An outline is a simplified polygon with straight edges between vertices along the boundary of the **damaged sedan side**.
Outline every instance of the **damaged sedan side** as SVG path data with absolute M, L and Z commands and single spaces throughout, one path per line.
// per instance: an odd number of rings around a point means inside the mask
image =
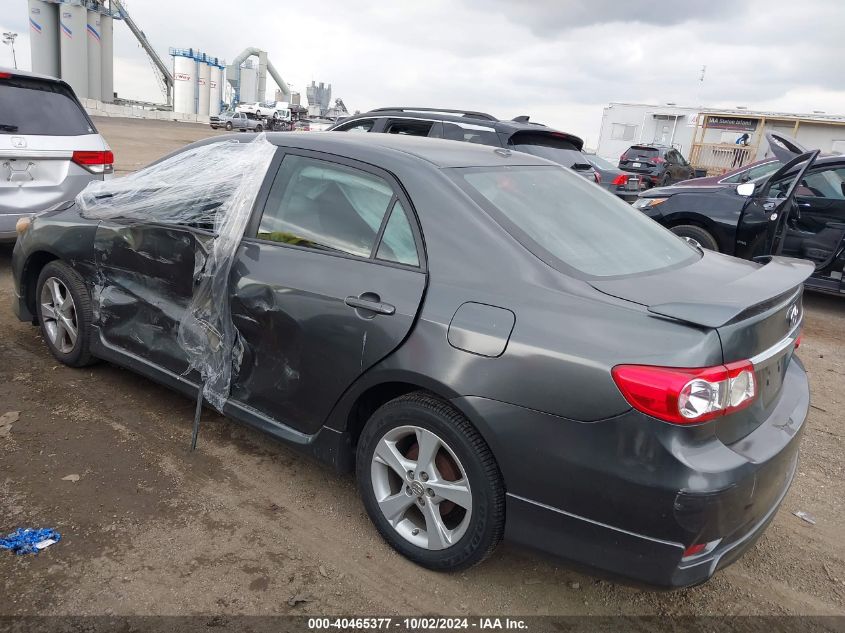
M 752 545 L 772 519 L 793 478 L 809 397 L 807 377 L 795 353 L 802 320 L 802 285 L 813 266 L 777 256 L 764 265 L 697 250 L 606 192 L 542 158 L 456 142 L 395 135 L 269 134 L 247 144 L 201 141 L 133 176 L 134 181 L 86 191 L 78 201 L 36 217 L 17 243 L 13 260 L 18 316 L 41 324 L 49 350 L 63 363 L 79 367 L 98 357 L 119 364 L 195 397 L 201 389 L 213 406 L 345 471 L 354 469 L 365 508 L 380 534 L 402 555 L 430 569 L 457 570 L 484 560 L 503 537 L 638 581 L 673 587 L 701 583 Z M 52 322 L 63 338 L 49 336 Z

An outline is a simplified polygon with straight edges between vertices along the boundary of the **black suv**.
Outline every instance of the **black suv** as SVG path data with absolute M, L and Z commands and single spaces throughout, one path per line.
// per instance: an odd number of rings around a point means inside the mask
M 483 112 L 416 107 L 385 107 L 349 117 L 331 127 L 328 131 L 363 132 L 384 133 L 447 139 L 506 148 L 531 154 L 556 162 L 595 182 L 599 180 L 596 171 L 582 153 L 583 140 L 571 134 L 554 130 L 542 124 L 530 122 L 528 116 L 520 116 L 510 120 L 500 120 Z
M 663 186 L 695 177 L 695 171 L 678 150 L 670 146 L 656 145 L 633 145 L 621 155 L 618 167 L 625 171 L 642 175 L 645 183 L 651 186 Z

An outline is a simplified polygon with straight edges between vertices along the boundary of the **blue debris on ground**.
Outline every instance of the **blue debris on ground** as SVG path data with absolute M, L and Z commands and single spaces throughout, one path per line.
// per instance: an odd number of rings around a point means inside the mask
M 0 549 L 7 549 L 19 555 L 31 553 L 37 554 L 40 550 L 45 548 L 59 541 L 61 537 L 59 533 L 53 529 L 48 528 L 44 529 L 20 528 L 0 539 Z

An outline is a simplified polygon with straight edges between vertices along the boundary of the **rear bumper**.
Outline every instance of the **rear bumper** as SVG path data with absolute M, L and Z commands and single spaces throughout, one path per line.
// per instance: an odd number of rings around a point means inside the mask
M 666 424 L 633 411 L 605 421 L 583 423 L 480 398 L 462 398 L 455 400 L 475 421 L 496 456 L 508 488 L 506 538 L 602 572 L 654 586 L 674 588 L 703 583 L 718 569 L 734 561 L 758 539 L 773 518 L 790 485 L 796 468 L 801 433 L 809 406 L 809 386 L 801 363 L 791 362 L 778 404 L 769 419 L 735 445 L 723 445 L 706 424 L 687 428 Z M 701 543 L 710 544 L 702 554 L 683 559 L 684 548 Z

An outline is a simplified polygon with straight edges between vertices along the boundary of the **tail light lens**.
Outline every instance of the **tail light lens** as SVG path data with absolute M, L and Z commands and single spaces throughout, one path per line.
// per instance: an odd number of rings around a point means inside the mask
M 113 169 L 114 157 L 112 151 L 74 151 L 72 157 L 72 161 L 81 166 L 92 173 L 99 174 L 109 174 L 113 173 Z
M 612 182 L 613 185 L 619 186 L 623 186 L 628 183 L 629 177 L 627 174 L 619 174 Z
M 596 184 L 601 184 L 601 176 L 599 172 L 594 172 L 594 177 Z
M 651 159 L 648 161 L 654 164 L 661 164 L 666 162 L 664 158 L 659 157 L 655 157 Z
M 620 365 L 613 368 L 612 373 L 613 379 L 627 401 L 639 411 L 673 424 L 696 424 L 723 416 L 751 405 L 758 394 L 753 364 L 748 360 L 706 368 L 678 368 L 635 365 Z
M 11 73 L 7 72 L 0 72 L 0 79 L 9 79 L 12 77 Z

